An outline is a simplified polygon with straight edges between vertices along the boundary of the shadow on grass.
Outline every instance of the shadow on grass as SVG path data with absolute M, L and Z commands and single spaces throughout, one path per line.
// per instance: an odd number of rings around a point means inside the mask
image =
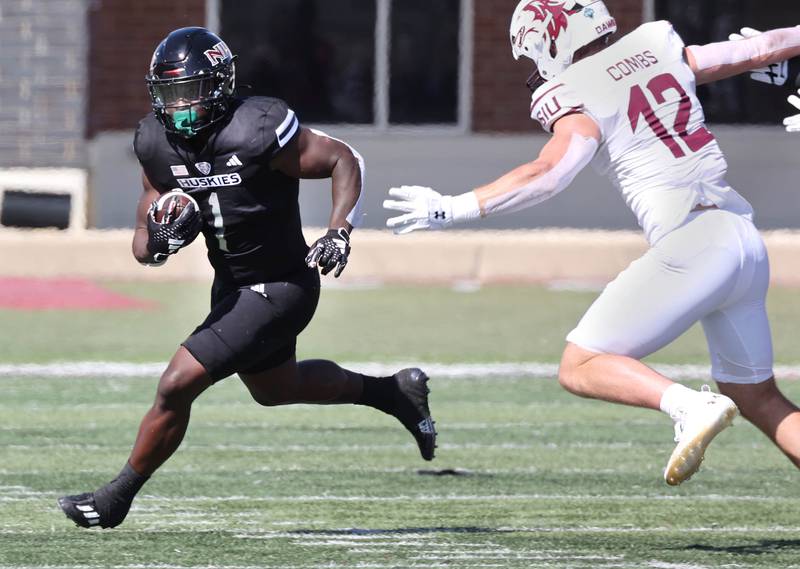
M 720 546 L 695 544 L 689 545 L 686 549 L 699 551 L 727 553 L 743 555 L 757 555 L 794 550 L 800 551 L 800 540 L 784 540 L 761 540 L 756 543 L 742 545 Z

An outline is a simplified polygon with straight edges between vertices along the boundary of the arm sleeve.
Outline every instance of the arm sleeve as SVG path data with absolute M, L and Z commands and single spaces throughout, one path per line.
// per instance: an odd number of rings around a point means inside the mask
M 702 46 L 694 45 L 688 47 L 694 57 L 698 70 L 702 71 L 726 65 L 734 65 L 769 58 L 785 50 L 791 50 L 800 46 L 800 25 L 792 28 L 786 28 L 768 31 L 752 38 L 735 41 L 729 41 L 707 44 Z
M 501 195 L 491 198 L 484 203 L 483 212 L 485 216 L 501 213 L 512 213 L 536 205 L 553 197 L 568 187 L 577 175 L 593 158 L 598 148 L 596 139 L 572 133 L 567 151 L 558 163 L 550 170 L 532 180 L 527 184 Z

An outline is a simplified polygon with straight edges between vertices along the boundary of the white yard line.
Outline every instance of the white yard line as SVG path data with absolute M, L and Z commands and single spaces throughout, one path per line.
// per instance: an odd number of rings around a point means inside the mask
M 549 494 L 532 493 L 528 494 L 427 494 L 378 496 L 356 495 L 321 495 L 253 496 L 236 495 L 224 496 L 169 496 L 141 495 L 133 508 L 154 512 L 158 510 L 149 506 L 160 504 L 178 504 L 182 505 L 202 503 L 228 503 L 232 502 L 259 503 L 333 502 L 342 503 L 399 503 L 420 501 L 428 503 L 486 501 L 498 502 L 517 501 L 577 501 L 600 502 L 660 501 L 717 502 L 756 502 L 790 504 L 800 501 L 800 497 L 783 496 L 727 495 L 718 494 L 696 495 L 631 494 L 626 495 Z M 12 493 L 4 496 L 0 494 L 0 502 L 14 502 L 37 501 L 57 496 L 57 492 L 30 492 L 23 494 Z
M 390 444 L 293 444 L 281 445 L 197 444 L 187 443 L 181 446 L 183 451 L 218 451 L 261 454 L 266 453 L 293 453 L 332 452 L 336 453 L 353 452 L 399 451 L 417 448 L 413 442 Z M 437 445 L 439 449 L 450 451 L 511 451 L 581 449 L 619 450 L 660 446 L 654 443 L 612 442 L 562 442 L 543 441 L 528 443 L 445 443 Z M 129 449 L 129 446 L 68 443 L 44 443 L 35 445 L 21 444 L 9 444 L 2 447 L 7 451 L 40 451 L 46 449 L 89 451 L 108 451 L 115 452 Z M 728 448 L 742 448 L 750 450 L 765 447 L 768 443 L 733 442 L 727 444 Z
M 405 367 L 422 367 L 431 377 L 456 379 L 469 378 L 479 378 L 530 377 L 548 379 L 556 378 L 558 365 L 554 363 L 538 362 L 521 362 L 517 363 L 503 362 L 470 363 L 402 362 L 383 363 L 367 362 L 341 362 L 342 366 L 367 374 L 379 376 L 389 375 Z M 42 364 L 25 363 L 0 365 L 0 377 L 123 377 L 142 377 L 159 376 L 164 369 L 167 362 L 140 363 L 92 361 L 94 362 L 57 362 Z M 702 379 L 710 377 L 710 369 L 708 365 L 685 364 L 678 365 L 666 364 L 652 364 L 657 370 L 674 379 Z M 793 365 L 780 365 L 775 367 L 776 376 L 783 379 L 800 379 L 800 364 Z

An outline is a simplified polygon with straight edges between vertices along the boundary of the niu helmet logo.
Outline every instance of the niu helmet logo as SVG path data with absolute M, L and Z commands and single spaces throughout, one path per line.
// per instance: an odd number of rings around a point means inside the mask
M 536 0 L 529 3 L 522 11 L 533 12 L 535 22 L 541 22 L 546 26 L 548 34 L 551 40 L 555 40 L 568 26 L 568 15 L 575 13 L 584 8 L 579 3 L 560 0 Z M 535 30 L 527 29 L 526 34 Z M 567 4 L 571 5 L 570 10 L 566 6 Z
M 210 49 L 204 51 L 204 54 L 213 66 L 223 62 L 231 57 L 231 52 L 224 42 L 220 41 Z

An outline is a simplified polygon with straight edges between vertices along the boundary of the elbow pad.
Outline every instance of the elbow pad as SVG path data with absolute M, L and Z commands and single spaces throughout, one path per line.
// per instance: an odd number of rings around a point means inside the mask
M 489 215 L 495 213 L 510 213 L 527 208 L 542 202 L 565 190 L 577 175 L 593 158 L 599 146 L 598 141 L 591 137 L 587 137 L 577 134 L 573 134 L 565 154 L 552 169 L 535 178 L 527 184 L 505 194 L 491 198 L 484 203 L 484 215 Z

